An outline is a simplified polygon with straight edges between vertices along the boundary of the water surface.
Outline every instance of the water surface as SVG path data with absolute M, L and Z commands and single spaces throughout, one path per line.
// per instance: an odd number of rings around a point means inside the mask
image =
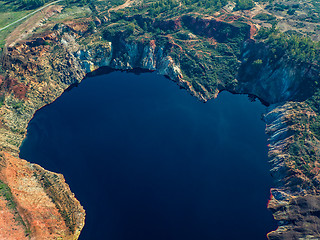
M 114 72 L 109 74 L 87 78 L 77 87 L 65 93 L 53 103 L 38 111 L 29 124 L 27 137 L 21 148 L 21 157 L 38 164 L 51 171 L 62 173 L 76 196 L 84 207 L 87 214 L 85 227 L 81 235 L 80 240 L 95 240 L 100 239 L 119 240 L 230 240 L 236 239 L 254 240 L 266 239 L 266 233 L 276 228 L 271 214 L 266 207 L 272 182 L 269 172 L 266 137 L 264 133 L 265 124 L 259 119 L 265 108 L 258 102 L 251 103 L 246 96 L 235 95 L 225 92 L 221 93 L 217 99 L 203 104 L 167 79 L 154 73 L 146 73 L 138 75 L 132 73 Z

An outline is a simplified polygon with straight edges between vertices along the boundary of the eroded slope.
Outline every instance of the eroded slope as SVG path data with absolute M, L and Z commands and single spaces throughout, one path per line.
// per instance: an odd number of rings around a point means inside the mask
M 154 71 L 167 76 L 202 101 L 206 101 L 217 96 L 220 91 L 227 90 L 232 92 L 249 94 L 253 99 L 257 97 L 269 106 L 264 120 L 267 124 L 267 133 L 270 137 L 269 154 L 271 166 L 271 173 L 275 180 L 275 188 L 271 190 L 269 206 L 279 224 L 279 228 L 267 236 L 271 239 L 319 239 L 319 221 L 319 130 L 319 111 L 317 105 L 319 66 L 314 60 L 293 57 L 290 45 L 274 52 L 272 39 L 265 40 L 268 36 L 259 40 L 254 39 L 259 28 L 269 25 L 267 21 L 251 19 L 262 13 L 272 14 L 273 6 L 268 10 L 257 3 L 253 10 L 233 11 L 234 5 L 226 5 L 221 11 L 196 8 L 197 12 L 189 11 L 184 2 L 175 2 L 163 12 L 150 1 L 129 1 L 130 4 L 111 9 L 100 2 L 88 4 L 91 12 L 86 16 L 76 19 L 69 18 L 65 19 L 55 18 L 36 30 L 37 33 L 6 48 L 2 58 L 2 67 L 5 71 L 0 78 L 1 110 L 0 147 L 4 151 L 2 161 L 5 167 L 0 178 L 6 189 L 11 189 L 12 201 L 18 206 L 25 206 L 24 208 L 8 209 L 2 217 L 18 227 L 11 233 L 29 236 L 35 236 L 39 239 L 51 233 L 64 238 L 76 238 L 83 226 L 84 212 L 60 175 L 50 173 L 37 166 L 18 159 L 19 147 L 25 135 L 26 127 L 36 110 L 53 101 L 58 97 L 72 84 L 80 82 L 86 74 L 105 67 L 122 70 L 129 70 L 139 68 Z M 48 206 L 34 213 L 32 204 L 25 205 L 24 198 L 17 192 L 20 186 L 25 186 L 27 195 L 29 190 L 35 191 Z M 23 169 L 28 179 L 24 182 L 13 177 L 6 172 L 19 171 Z M 30 219 L 33 215 L 43 222 L 39 225 Z M 44 214 L 52 211 L 55 220 Z M 8 199 L 3 198 L 0 202 L 3 206 Z M 9 228 L 3 228 L 4 234 Z

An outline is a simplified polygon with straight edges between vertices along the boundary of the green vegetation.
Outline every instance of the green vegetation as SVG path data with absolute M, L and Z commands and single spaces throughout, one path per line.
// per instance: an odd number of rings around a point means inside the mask
M 300 170 L 308 177 L 312 179 L 315 175 L 311 173 L 311 169 L 315 168 L 314 163 L 316 160 L 316 155 L 315 151 L 310 148 L 307 148 L 305 144 L 306 144 L 306 141 L 304 137 L 295 137 L 294 141 L 290 146 L 288 150 L 291 159 L 295 165 L 295 168 Z
M 17 110 L 22 108 L 23 106 L 23 102 L 17 102 L 13 104 L 12 107 L 12 108 Z
M 220 10 L 221 8 L 221 7 L 225 6 L 228 2 L 227 0 L 205 0 L 201 1 L 195 0 L 182 0 L 183 3 L 187 6 L 199 7 L 203 8 L 212 9 L 216 11 Z
M 253 60 L 252 67 L 253 65 L 252 71 L 253 69 L 252 74 L 256 75 L 254 74 L 258 74 L 259 70 L 260 71 L 263 64 L 263 60 L 259 59 L 258 59 L 254 61 Z
M 64 20 L 82 18 L 80 17 L 85 17 L 89 16 L 92 12 L 89 7 L 90 6 L 84 5 L 86 6 L 80 6 L 76 4 L 71 4 L 67 6 L 62 10 L 61 14 L 57 14 L 52 16 L 48 21 L 55 22 L 60 22 Z
M 291 7 L 289 5 L 277 3 L 275 4 L 273 9 L 277 11 L 284 11 L 289 9 Z
M 265 13 L 260 13 L 253 17 L 253 19 L 258 19 L 264 21 L 271 21 L 276 19 L 277 18 L 273 15 Z
M 156 16 L 160 14 L 161 13 L 165 12 L 174 8 L 178 6 L 179 5 L 177 1 L 171 0 L 161 0 L 151 4 L 151 8 L 150 6 L 149 14 L 152 16 Z
M 50 0 L 1 0 L 0 3 L 0 12 L 8 12 L 6 11 L 13 12 L 21 12 L 39 7 L 43 5 Z
M 14 213 L 15 220 L 24 226 L 26 230 L 27 233 L 28 229 L 25 223 L 21 217 L 17 209 L 17 206 L 11 191 L 8 185 L 4 183 L 4 182 L 0 180 L 0 196 L 4 198 L 6 200 L 7 204 L 6 204 L 8 208 L 12 210 Z
M 314 119 L 316 120 L 312 122 L 310 126 L 310 129 L 317 138 L 318 139 L 320 140 L 320 117 L 317 117 L 317 119 Z
M 182 71 L 185 81 L 190 82 L 195 90 L 200 93 L 208 92 L 213 93 L 217 86 L 230 87 L 235 83 L 241 62 L 239 61 L 241 48 L 244 40 L 248 38 L 249 27 L 231 14 L 217 15 L 221 19 L 231 19 L 229 24 L 223 21 L 211 22 L 209 17 L 204 20 L 200 17 L 202 15 L 211 16 L 227 4 L 228 0 L 174 0 L 144 1 L 136 8 L 126 8 L 108 13 L 109 8 L 125 3 L 125 0 L 96 1 L 90 0 L 69 1 L 62 13 L 54 17 L 52 21 L 61 22 L 68 18 L 75 19 L 79 17 L 98 17 L 102 23 L 90 22 L 88 29 L 81 41 L 89 43 L 93 38 L 95 45 L 100 41 L 113 41 L 113 56 L 124 62 L 131 58 L 128 45 L 134 43 L 137 48 L 143 48 L 145 43 L 155 40 L 156 45 L 162 49 L 164 54 L 173 58 Z M 319 65 L 320 59 L 320 44 L 313 42 L 310 38 L 298 35 L 293 32 L 281 33 L 274 27 L 260 29 L 256 38 L 268 46 L 268 56 L 256 56 L 250 61 L 252 74 L 258 73 L 266 62 L 265 58 L 275 65 L 282 59 L 297 64 Z M 315 154 L 311 148 L 306 148 L 306 135 L 297 135 L 294 142 L 288 150 L 292 157 L 297 168 L 302 170 L 306 174 L 310 174 Z M 8 18 L 13 21 L 29 13 L 20 9 L 33 8 L 43 5 L 47 0 L 15 0 L 16 5 L 23 8 L 14 10 L 14 5 L 7 11 L 0 16 L 0 27 L 6 25 Z M 270 9 L 291 15 L 298 15 L 300 8 L 299 4 L 290 5 L 275 3 L 271 3 Z M 272 0 L 235 0 L 235 10 L 248 10 L 253 8 L 256 2 L 272 2 Z M 310 125 L 310 129 L 319 140 L 320 138 L 320 119 L 316 118 Z M 260 13 L 253 18 L 272 23 L 276 21 L 276 16 L 266 13 Z M 74 224 L 68 213 L 62 208 L 58 206 L 60 212 L 72 232 L 74 230 Z M 54 201 L 58 202 L 56 194 L 50 187 L 50 179 L 44 179 L 44 187 Z M 6 104 L 18 113 L 24 111 L 24 105 L 23 101 Z M 309 99 L 309 104 L 319 113 L 320 94 L 315 95 L 313 99 Z M 10 28 L 0 38 L 0 47 L 4 42 L 4 37 L 14 28 Z M 53 51 L 60 51 L 59 46 L 54 46 Z M 0 98 L 0 107 L 5 100 Z M 318 87 L 317 78 L 313 86 Z M 19 129 L 10 129 L 14 132 Z M 176 16 L 182 16 L 179 20 Z
M 34 172 L 34 177 L 39 180 L 41 179 L 40 183 L 45 191 L 57 208 L 59 212 L 63 218 L 67 227 L 68 227 L 71 233 L 75 233 L 75 225 L 76 227 L 75 219 L 73 219 L 73 216 L 72 209 L 68 209 L 68 205 L 66 206 L 59 204 L 61 201 L 60 197 L 61 197 L 57 191 L 59 189 L 57 189 L 52 186 L 55 186 L 57 182 L 58 177 L 55 173 L 51 178 L 46 175 L 46 174 L 39 171 L 38 172 Z
M 121 23 L 115 24 L 110 27 L 107 27 L 107 28 L 103 30 L 103 38 L 110 41 L 113 41 L 114 39 L 121 38 L 125 39 L 133 35 L 135 29 L 138 28 L 138 24 L 137 26 L 134 22 L 126 21 L 121 21 Z M 142 29 L 140 28 L 139 30 L 141 31 Z
M 255 2 L 268 2 L 270 3 L 274 1 L 275 0 L 235 0 L 236 5 L 234 10 L 238 11 L 239 10 L 249 10 L 253 8 L 254 6 L 255 8 Z
M 317 142 L 310 133 L 309 130 L 313 132 L 317 138 L 320 136 L 320 120 L 319 116 L 309 116 L 303 112 L 296 114 L 294 118 L 289 120 L 292 122 L 288 123 L 293 126 L 292 130 L 295 131 L 293 137 L 293 142 L 287 145 L 287 149 L 285 149 L 289 154 L 288 164 L 293 164 L 294 169 L 301 172 L 311 180 L 311 182 L 300 182 L 306 185 L 300 186 L 306 189 L 318 187 L 319 184 L 314 178 L 317 173 L 313 170 L 316 169 L 316 164 L 318 160 L 318 151 Z M 295 181 L 294 180 L 292 188 L 299 187 L 300 183 Z M 295 107 L 299 110 L 299 106 Z M 310 103 L 308 99 L 307 103 Z
M 274 27 L 270 29 L 261 28 L 257 34 L 256 38 L 264 41 L 269 46 L 270 50 L 270 55 L 271 61 L 276 61 L 280 59 L 280 58 L 284 56 L 288 57 L 292 61 L 294 61 L 299 63 L 318 64 L 320 63 L 320 43 L 312 41 L 309 37 L 300 36 L 293 34 L 287 35 L 289 34 L 281 33 Z
M 31 11 L 22 10 L 24 11 L 14 11 L 2 12 L 1 10 L 2 4 L 6 4 L 5 3 L 0 1 L 0 28 L 4 27 L 12 22 L 13 22 L 27 15 Z M 1 31 L 1 34 L 3 34 L 3 31 Z
M 47 0 L 19 0 L 22 6 L 27 9 L 34 9 L 38 7 L 42 6 L 47 2 L 49 1 Z
M 254 7 L 255 5 L 253 0 L 237 0 L 235 1 L 236 5 L 235 10 L 248 10 Z
M 311 131 L 318 140 L 320 140 L 320 89 L 318 89 L 306 102 L 312 109 L 314 111 L 317 113 L 317 117 L 310 122 L 310 129 Z M 316 79 L 315 82 L 316 87 L 317 85 L 317 89 L 319 86 L 319 79 Z
M 7 201 L 7 205 L 10 209 L 15 210 L 16 210 L 16 204 L 12 195 L 10 188 L 5 183 L 0 180 L 0 195 Z
M 1 56 L 3 49 L 5 45 L 7 36 L 14 30 L 16 26 L 9 26 L 11 27 L 7 28 L 6 29 L 1 31 L 0 34 L 0 56 Z M 0 14 L 1 16 L 1 12 Z
M 9 1 L 5 0 L 5 1 L 0 0 L 0 28 L 2 28 L 15 21 L 27 15 L 30 11 L 21 8 L 20 4 L 17 4 L 17 3 L 13 1 Z M 1 31 L 0 34 L 0 55 L 5 43 L 5 40 L 9 33 L 13 31 L 14 29 L 18 24 L 13 26 L 12 26 Z
M 219 10 L 229 2 L 226 0 L 201 0 L 203 1 L 195 0 L 180 0 L 182 1 L 174 0 L 161 0 L 159 1 L 152 1 L 151 5 L 149 7 L 149 14 L 152 16 L 157 16 L 162 13 L 164 13 L 173 9 L 181 5 L 182 8 L 189 11 L 197 11 L 201 10 L 212 11 L 217 11 Z
M 288 15 L 293 15 L 294 14 L 296 10 L 294 9 L 289 9 L 287 12 Z
M 320 110 L 320 90 L 319 90 L 315 92 L 312 97 L 307 100 L 308 105 L 316 112 L 319 112 Z M 315 133 L 319 140 L 320 140 L 320 128 L 318 131 L 316 124 L 313 128 L 313 132 Z M 315 80 L 316 85 L 319 85 L 319 79 L 317 80 Z M 318 133 L 319 131 L 319 135 Z
M 195 90 L 201 93 L 206 91 L 211 92 L 216 88 L 217 83 L 222 82 L 227 85 L 233 84 L 235 78 L 240 65 L 238 59 L 242 42 L 247 37 L 248 31 L 248 25 L 241 22 L 241 20 L 233 23 L 223 23 L 213 32 L 211 32 L 211 25 L 217 24 L 214 22 L 210 23 L 204 22 L 208 27 L 199 31 L 195 26 L 194 22 L 201 21 L 198 25 L 202 26 L 201 19 L 196 17 L 198 15 L 188 14 L 176 23 L 174 20 L 164 20 L 163 14 L 169 14 L 170 10 L 164 11 L 160 15 L 157 13 L 165 9 L 176 8 L 176 1 L 165 1 L 150 4 L 149 8 L 145 7 L 146 14 L 138 16 L 128 10 L 110 14 L 112 23 L 97 30 L 101 32 L 104 40 L 113 42 L 114 57 L 122 57 L 124 62 L 128 58 L 127 53 L 118 56 L 115 55 L 122 52 L 126 47 L 121 44 L 121 42 L 134 42 L 156 40 L 157 46 L 162 47 L 165 54 L 171 56 L 180 67 L 184 75 L 184 79 L 190 82 Z M 184 4 L 202 6 L 205 2 L 198 4 L 194 1 L 184 1 Z M 208 37 L 215 39 L 215 42 L 208 41 Z M 216 3 L 218 1 L 207 1 Z M 155 10 L 150 12 L 150 8 Z M 152 17 L 155 15 L 159 17 Z
M 5 98 L 5 94 L 0 94 L 0 109 L 4 104 Z
M 218 11 L 229 2 L 226 0 L 201 0 L 203 1 L 195 0 L 162 0 L 156 1 L 148 0 L 150 1 L 145 1 L 142 7 L 131 11 L 136 11 L 141 14 L 144 12 L 148 13 L 149 16 L 154 17 L 159 17 L 159 15 L 165 15 L 167 16 L 171 14 L 176 16 L 180 13 L 194 12 L 203 13 L 213 14 L 214 12 Z
M 6 102 L 7 107 L 8 106 L 17 113 L 19 114 L 23 114 L 23 112 L 25 108 L 24 101 L 22 100 L 20 100 L 16 98 L 8 98 Z

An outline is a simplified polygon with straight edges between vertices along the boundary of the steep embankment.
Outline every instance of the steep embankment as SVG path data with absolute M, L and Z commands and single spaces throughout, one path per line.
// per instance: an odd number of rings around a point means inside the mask
M 1 61 L 6 72 L 1 79 L 0 92 L 5 99 L 1 112 L 0 144 L 3 154 L 1 164 L 9 167 L 28 178 L 23 182 L 14 179 L 4 171 L 1 171 L 0 180 L 9 187 L 17 208 L 4 216 L 20 215 L 24 223 L 16 233 L 23 234 L 22 228 L 28 229 L 28 234 L 39 239 L 49 233 L 59 234 L 76 238 L 83 225 L 84 211 L 72 194 L 61 176 L 45 171 L 38 166 L 27 163 L 20 159 L 9 156 L 8 153 L 17 156 L 19 152 L 19 147 L 25 135 L 26 127 L 36 110 L 53 101 L 62 94 L 67 87 L 82 80 L 85 74 L 106 66 L 114 69 L 125 70 L 140 68 L 154 71 L 167 76 L 202 101 L 216 97 L 220 91 L 227 90 L 236 93 L 245 93 L 259 98 L 270 105 L 264 119 L 267 124 L 267 133 L 270 137 L 269 156 L 276 185 L 272 192 L 269 206 L 280 226 L 276 231 L 269 234 L 269 239 L 319 239 L 319 214 L 320 207 L 318 194 L 319 162 L 319 141 L 309 129 L 311 123 L 318 116 L 304 101 L 313 94 L 313 79 L 318 78 L 319 70 L 316 66 L 297 66 L 285 58 L 281 58 L 275 62 L 270 60 L 268 46 L 262 43 L 257 43 L 251 38 L 255 30 L 251 25 L 235 17 L 217 19 L 210 17 L 203 18 L 187 15 L 161 21 L 138 15 L 128 17 L 128 21 L 133 20 L 142 25 L 147 22 L 150 29 L 159 29 L 166 34 L 152 36 L 137 27 L 132 31 L 127 24 L 110 22 L 107 18 L 94 20 L 105 30 L 99 32 L 90 30 L 90 18 L 58 24 L 26 41 L 18 43 L 8 49 Z M 34 190 L 33 199 L 38 197 L 51 207 L 36 211 L 17 189 L 24 183 L 25 195 Z M 42 215 L 49 212 L 53 215 L 56 222 Z M 4 204 L 9 199 L 1 198 L 0 204 Z M 5 235 L 7 230 L 3 227 L 0 234 Z M 11 216 L 10 221 L 16 224 L 15 218 Z M 33 221 L 33 214 L 39 221 Z M 19 169 L 24 169 L 22 174 Z
M 43 239 L 74 239 L 78 237 L 84 224 L 84 211 L 80 204 L 74 197 L 62 175 L 49 172 L 37 165 L 31 164 L 24 160 L 12 157 L 10 154 L 1 152 L 0 183 L 0 191 L 2 210 L 0 216 L 2 223 L 0 233 L 1 239 L 28 239 L 32 238 Z
M 269 137 L 269 155 L 271 167 L 271 174 L 274 179 L 274 187 L 271 191 L 271 198 L 268 205 L 279 225 L 278 229 L 268 234 L 268 239 L 319 239 L 320 225 L 319 170 L 320 142 L 314 131 L 314 123 L 318 121 L 318 114 L 310 106 L 307 101 L 317 90 L 316 84 L 320 71 L 319 66 L 314 64 L 298 63 L 289 58 L 285 54 L 275 60 L 273 51 L 268 44 L 250 40 L 244 44 L 241 57 L 242 64 L 239 70 L 238 84 L 232 91 L 234 92 L 252 94 L 268 104 L 267 112 L 262 119 L 267 123 L 266 132 Z
M 47 47 L 34 41 L 16 46 L 3 58 L 8 69 L 7 74 L 1 78 L 1 96 L 6 98 L 5 104 L 1 109 L 1 126 L 0 131 L 2 156 L 1 161 L 0 180 L 3 185 L 0 190 L 2 205 L 8 206 L 2 211 L 1 224 L 0 233 L 1 239 L 77 239 L 84 225 L 85 211 L 67 185 L 62 175 L 49 172 L 36 165 L 18 158 L 19 147 L 25 135 L 27 125 L 36 110 L 53 101 L 71 84 L 84 76 L 82 71 L 77 74 L 76 66 L 72 64 L 63 66 L 58 60 L 63 58 L 71 61 L 62 50 L 59 56 L 50 56 Z M 46 67 L 56 68 L 56 73 L 53 81 L 46 81 Z M 21 81 L 21 75 L 26 80 Z M 72 70 L 73 77 L 69 76 Z M 7 61 L 9 58 L 15 62 Z M 48 38 L 54 37 L 49 34 Z
M 269 239 L 318 239 L 319 235 L 320 221 L 319 217 L 320 207 L 320 200 L 318 192 L 319 186 L 319 146 L 320 142 L 310 130 L 310 125 L 315 119 L 316 115 L 306 103 L 296 102 L 289 101 L 289 102 L 271 105 L 268 109 L 268 113 L 263 117 L 267 125 L 267 133 L 269 136 L 269 154 L 271 166 L 271 173 L 275 180 L 276 188 L 271 189 L 271 198 L 267 207 L 273 211 L 275 219 L 279 222 L 279 227 L 277 231 L 269 233 Z M 297 145 L 298 139 L 302 133 L 304 136 L 304 142 L 302 146 Z M 307 163 L 304 159 L 306 155 L 315 158 L 315 161 L 309 160 Z M 297 158 L 301 161 L 300 165 L 305 166 L 304 169 L 299 169 Z M 308 151 L 308 153 L 303 153 L 303 151 Z

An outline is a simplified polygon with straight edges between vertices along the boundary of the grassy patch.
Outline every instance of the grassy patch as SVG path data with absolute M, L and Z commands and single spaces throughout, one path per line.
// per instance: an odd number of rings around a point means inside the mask
M 271 21 L 276 19 L 277 18 L 273 15 L 265 13 L 260 13 L 258 14 L 252 18 L 255 19 L 256 19 L 264 21 Z
M 256 38 L 264 41 L 269 47 L 271 55 L 270 56 L 271 60 L 274 62 L 285 56 L 294 61 L 298 63 L 316 64 L 320 64 L 320 43 L 312 41 L 309 37 L 306 37 L 293 34 L 285 34 L 280 32 L 274 27 L 270 29 L 261 28 L 257 34 Z
M 9 24 L 25 16 L 32 11 L 28 11 L 24 10 L 22 11 L 15 12 L 17 11 L 9 12 L 0 12 L 0 28 L 4 27 Z M 2 31 L 1 32 L 2 34 Z
M 8 208 L 12 210 L 14 212 L 14 216 L 16 221 L 24 226 L 26 230 L 24 231 L 28 232 L 28 229 L 25 223 L 21 217 L 17 209 L 17 206 L 9 186 L 0 180 L 0 196 L 1 196 L 6 200 L 7 204 L 6 204 Z
M 83 6 L 71 5 L 66 7 L 62 10 L 61 14 L 57 14 L 50 18 L 50 21 L 54 21 L 54 22 L 58 21 L 59 22 L 68 19 L 73 19 L 85 17 L 89 16 L 92 12 L 88 6 Z
M 15 29 L 16 25 L 13 25 L 8 28 L 5 28 L 7 29 L 1 31 L 0 34 L 0 55 L 2 51 L 2 50 L 5 45 L 7 36 Z
M 0 180 L 0 195 L 6 199 L 8 208 L 13 209 L 11 210 L 16 210 L 16 204 L 12 195 L 10 188 L 5 183 Z
M 20 11 L 22 7 L 21 4 L 20 5 L 18 1 L 16 1 L 0 0 L 0 12 L 4 13 L 5 12 L 13 12 L 11 11 L 15 12 Z
M 0 28 L 2 28 L 8 25 L 9 24 L 14 22 L 30 13 L 31 11 L 21 9 L 21 6 L 13 1 L 9 2 L 10 1 L 0 1 Z M 15 24 L 1 31 L 0 32 L 0 53 L 5 44 L 5 40 L 7 36 L 11 33 L 19 23 Z

